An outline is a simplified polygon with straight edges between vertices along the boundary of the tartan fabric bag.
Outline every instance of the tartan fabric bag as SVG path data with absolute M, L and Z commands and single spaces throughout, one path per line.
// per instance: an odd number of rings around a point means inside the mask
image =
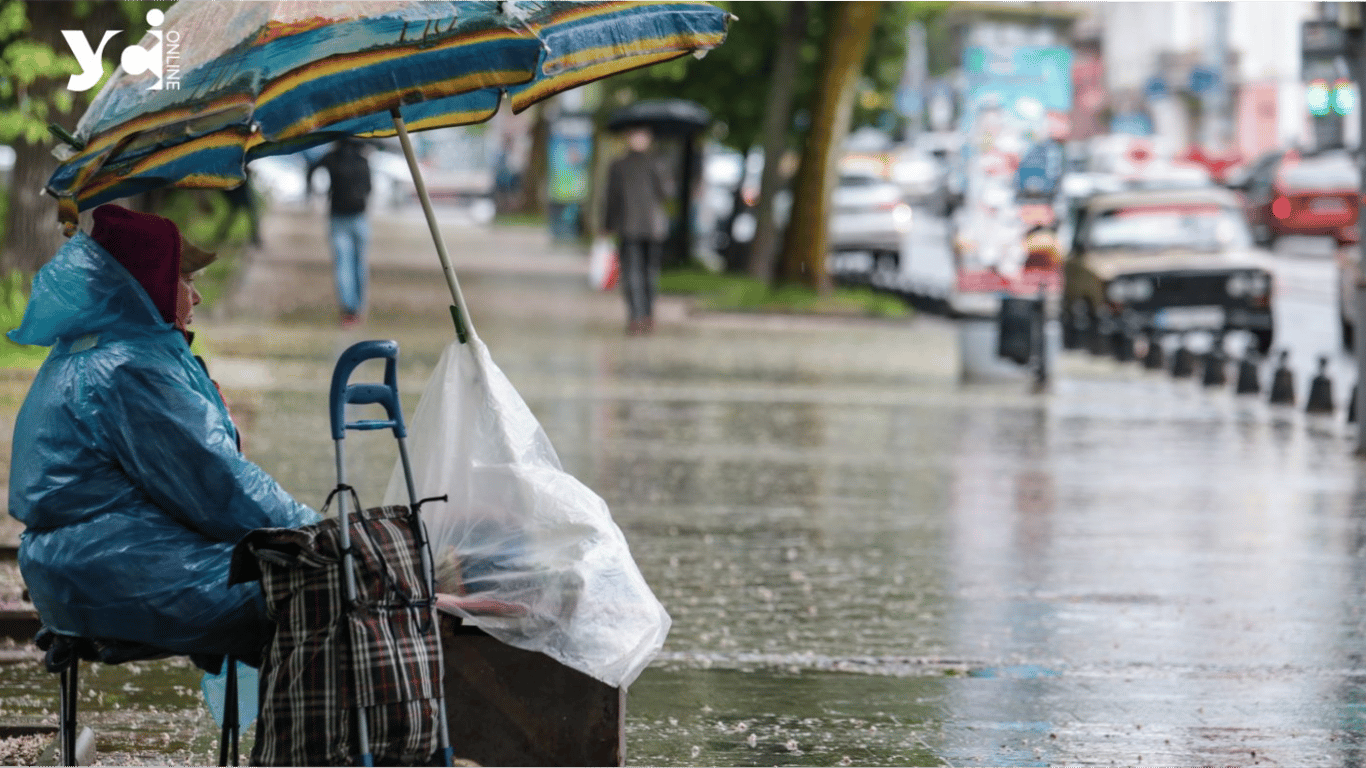
M 338 520 L 334 517 L 300 529 L 260 529 L 245 537 L 234 552 L 232 581 L 243 582 L 259 578 L 276 631 L 266 648 L 260 672 L 260 711 L 251 759 L 252 765 L 353 765 L 360 751 L 356 707 L 366 709 L 371 754 L 376 765 L 430 765 L 439 750 L 439 720 L 443 662 L 434 601 L 428 593 L 407 506 L 386 506 L 353 513 L 348 517 L 357 585 L 357 606 L 347 610 Z

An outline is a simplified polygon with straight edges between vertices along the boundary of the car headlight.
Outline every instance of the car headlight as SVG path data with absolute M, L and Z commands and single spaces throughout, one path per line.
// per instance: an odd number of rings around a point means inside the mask
M 1115 303 L 1139 303 L 1147 301 L 1152 298 L 1155 288 L 1152 281 L 1146 278 L 1119 278 L 1110 282 L 1106 288 L 1106 295 L 1109 300 Z
M 904 203 L 899 203 L 893 208 L 892 215 L 894 225 L 898 231 L 905 231 L 909 230 L 912 223 L 913 215 L 911 207 Z
M 1151 280 L 1144 278 L 1138 278 L 1130 280 L 1129 290 L 1130 300 L 1134 302 L 1145 302 L 1151 299 L 1155 293 L 1155 288 Z
M 1235 274 L 1229 278 L 1226 284 L 1226 291 L 1233 298 L 1254 297 L 1266 296 L 1270 289 L 1270 276 L 1263 272 L 1242 272 Z

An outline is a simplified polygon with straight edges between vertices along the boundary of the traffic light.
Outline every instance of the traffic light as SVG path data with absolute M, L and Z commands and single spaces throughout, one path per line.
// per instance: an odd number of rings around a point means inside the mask
M 1327 81 L 1323 79 L 1316 79 L 1309 82 L 1306 89 L 1307 106 L 1311 114 L 1315 116 L 1327 116 L 1332 109 L 1332 95 Z
M 1355 106 L 1355 96 L 1349 80 L 1339 79 L 1333 84 L 1332 93 L 1332 108 L 1335 113 L 1345 116 L 1353 113 Z

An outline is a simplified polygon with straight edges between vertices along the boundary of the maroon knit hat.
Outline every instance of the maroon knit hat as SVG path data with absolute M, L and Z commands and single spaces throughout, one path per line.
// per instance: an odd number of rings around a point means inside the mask
M 106 203 L 93 211 L 93 224 L 90 236 L 132 274 L 144 288 L 165 321 L 173 322 L 175 318 L 176 296 L 181 256 L 181 234 L 173 221 L 153 214 L 143 213 Z

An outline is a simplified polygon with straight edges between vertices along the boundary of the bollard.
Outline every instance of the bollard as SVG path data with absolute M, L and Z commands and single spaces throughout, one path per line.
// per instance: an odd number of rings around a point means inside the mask
M 1236 387 L 1236 394 L 1258 394 L 1260 390 L 1258 363 L 1258 356 L 1254 349 L 1249 347 L 1239 365 L 1239 372 Z
M 1202 384 L 1207 387 L 1224 386 L 1227 382 L 1226 360 L 1222 348 L 1221 340 L 1216 340 L 1210 351 L 1203 356 L 1203 371 Z
M 1274 373 L 1270 395 L 1270 404 L 1294 405 L 1295 400 L 1293 375 L 1288 366 L 1288 351 L 1283 350 L 1280 354 L 1277 368 Z
M 1357 399 L 1358 395 L 1357 384 L 1354 385 L 1347 413 L 1347 423 L 1355 423 L 1357 416 Z
M 1175 354 L 1172 371 L 1173 378 L 1188 378 L 1193 375 L 1194 361 L 1193 353 L 1186 347 L 1183 339 Z
M 1087 337 L 1087 348 L 1090 353 L 1097 356 L 1102 356 L 1110 354 L 1110 346 L 1111 335 L 1108 330 L 1097 318 L 1094 325 L 1089 330 Z
M 1148 336 L 1147 343 L 1147 350 L 1144 357 L 1143 362 L 1145 369 L 1152 370 L 1159 370 L 1164 369 L 1166 364 L 1164 351 L 1160 341 L 1160 337 L 1154 336 Z
M 1122 329 L 1115 332 L 1111 343 L 1111 353 L 1115 360 L 1119 362 L 1128 362 L 1134 360 L 1134 348 L 1135 338 Z
M 1323 414 L 1330 414 L 1334 412 L 1332 384 L 1327 374 L 1328 357 L 1320 357 L 1318 373 L 1312 380 L 1306 408 L 1306 413 Z

